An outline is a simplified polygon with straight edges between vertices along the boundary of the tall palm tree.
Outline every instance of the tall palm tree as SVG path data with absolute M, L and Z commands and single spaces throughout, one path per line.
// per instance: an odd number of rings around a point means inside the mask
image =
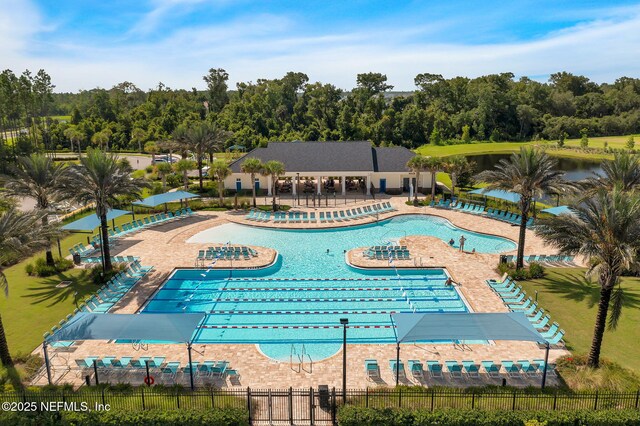
M 7 278 L 2 269 L 19 258 L 50 246 L 50 241 L 58 235 L 58 229 L 43 224 L 41 212 L 21 213 L 13 209 L 0 213 L 0 286 L 4 291 L 5 295 L 8 295 L 9 287 Z M 1 316 L 0 319 L 0 360 L 4 366 L 8 366 L 14 364 L 9 351 Z
M 639 265 L 640 237 L 640 195 L 621 191 L 617 187 L 611 191 L 602 188 L 592 197 L 585 200 L 576 207 L 572 208 L 573 215 L 560 215 L 551 219 L 541 220 L 534 231 L 547 242 L 558 246 L 561 253 L 586 256 L 592 266 L 589 272 L 597 275 L 600 288 L 600 296 L 593 337 L 588 359 L 588 365 L 595 368 L 599 366 L 600 353 L 606 324 L 611 329 L 615 329 L 619 320 L 624 299 L 619 283 L 619 277 L 624 270 L 637 269 Z
M 167 175 L 171 173 L 173 170 L 172 164 L 163 162 L 162 163 L 158 163 L 155 165 L 156 171 L 160 178 L 161 178 L 163 191 L 164 190 L 166 190 L 166 179 Z
M 517 255 L 516 268 L 523 268 L 523 262 L 526 232 L 526 225 L 534 197 L 539 198 L 546 193 L 562 193 L 575 189 L 575 185 L 563 179 L 564 172 L 557 170 L 557 160 L 551 158 L 541 149 L 530 147 L 522 147 L 519 153 L 512 154 L 509 160 L 504 159 L 500 160 L 493 170 L 487 170 L 480 173 L 475 177 L 476 181 L 487 183 L 486 191 L 497 189 L 514 192 L 520 195 L 518 205 L 521 215 L 521 219 Z
M 272 206 L 274 212 L 277 208 L 276 201 L 276 188 L 277 182 L 281 176 L 285 174 L 285 165 L 279 161 L 274 160 L 264 163 L 261 173 L 262 175 L 271 177 L 271 181 L 272 201 Z
M 231 170 L 225 160 L 215 160 L 211 165 L 209 171 L 210 175 L 217 181 L 217 185 L 219 197 L 219 202 L 221 208 L 224 204 L 224 181 L 227 177 L 231 175 Z
M 106 153 L 96 149 L 89 149 L 86 156 L 80 158 L 80 164 L 68 167 L 64 180 L 64 189 L 71 197 L 84 205 L 92 203 L 96 206 L 96 215 L 100 218 L 105 271 L 111 271 L 112 268 L 108 235 L 107 212 L 118 202 L 117 197 L 121 196 L 138 197 L 142 189 L 149 186 L 147 182 L 142 179 L 132 178 L 130 174 L 132 170 L 130 166 L 119 161 L 117 155 Z
M 443 166 L 446 172 L 450 174 L 451 179 L 452 183 L 452 197 L 455 196 L 455 189 L 457 185 L 458 180 L 459 176 L 470 169 L 470 165 L 466 157 L 459 155 L 448 157 L 445 161 Z
M 614 159 L 610 160 L 606 160 L 602 162 L 602 173 L 594 176 L 586 180 L 587 194 L 591 194 L 598 191 L 599 188 L 605 188 L 610 190 L 617 186 L 623 191 L 629 191 L 640 187 L 640 156 L 623 152 L 614 154 Z
M 426 157 L 420 155 L 416 155 L 410 159 L 407 163 L 407 167 L 412 170 L 415 174 L 416 178 L 416 184 L 414 190 L 414 205 L 418 205 L 418 189 L 420 181 L 420 176 L 421 172 L 425 170 Z
M 431 200 L 434 201 L 435 197 L 437 178 L 437 173 L 443 169 L 443 163 L 441 159 L 437 157 L 426 157 L 424 164 L 424 170 L 430 173 L 431 179 Z
M 203 190 L 203 176 L 202 171 L 205 155 L 213 152 L 217 150 L 222 150 L 223 146 L 223 141 L 219 136 L 219 129 L 214 125 L 205 121 L 201 121 L 187 125 L 181 125 L 173 132 L 173 138 L 189 147 L 190 150 L 194 152 L 198 168 L 199 184 L 200 190 Z
M 247 158 L 241 165 L 241 171 L 250 175 L 250 179 L 252 190 L 252 196 L 253 206 L 255 209 L 257 205 L 256 200 L 256 196 L 255 179 L 257 174 L 261 173 L 263 166 L 262 162 L 257 158 Z
M 183 182 L 185 191 L 189 190 L 189 183 L 188 172 L 195 169 L 197 165 L 193 161 L 186 159 L 180 159 L 174 166 L 176 171 L 182 174 L 183 178 Z
M 85 134 L 74 126 L 67 128 L 64 132 L 64 136 L 68 138 L 70 142 L 71 146 L 71 152 L 73 152 L 74 141 L 77 145 L 79 157 L 82 153 L 81 148 L 81 142 L 85 139 Z
M 8 178 L 6 184 L 7 194 L 20 197 L 30 197 L 36 200 L 36 208 L 42 212 L 42 222 L 45 227 L 48 223 L 48 217 L 47 212 L 53 203 L 61 200 L 64 195 L 61 189 L 62 180 L 64 173 L 64 168 L 61 163 L 56 163 L 49 157 L 38 154 L 33 154 L 28 157 L 19 157 L 16 163 L 11 169 L 11 174 Z M 46 251 L 46 261 L 48 265 L 54 265 L 54 259 L 50 246 Z

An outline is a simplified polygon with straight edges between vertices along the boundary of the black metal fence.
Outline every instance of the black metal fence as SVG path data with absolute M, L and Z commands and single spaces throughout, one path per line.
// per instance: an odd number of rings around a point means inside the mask
M 292 424 L 335 425 L 338 408 L 344 403 L 342 391 L 322 387 L 303 389 L 200 389 L 192 392 L 180 389 L 129 388 L 121 391 L 104 388 L 87 388 L 77 392 L 60 390 L 56 391 L 3 392 L 0 397 L 4 403 L 30 404 L 30 410 L 45 410 L 44 404 L 56 403 L 59 410 L 77 410 L 84 404 L 91 409 L 108 409 L 131 410 L 205 408 L 243 408 L 249 411 L 251 424 Z M 520 390 L 498 390 L 494 391 L 455 389 L 379 389 L 347 390 L 346 404 L 355 407 L 389 408 L 395 407 L 431 410 L 446 408 L 490 410 L 565 410 L 640 409 L 640 390 L 635 392 L 533 393 Z

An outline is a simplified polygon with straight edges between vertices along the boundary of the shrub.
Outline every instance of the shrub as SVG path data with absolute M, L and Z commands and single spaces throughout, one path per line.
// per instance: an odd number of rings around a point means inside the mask
M 545 274 L 545 270 L 543 266 L 537 262 L 533 262 L 527 267 L 516 269 L 514 261 L 507 263 L 499 263 L 498 268 L 499 272 L 503 274 L 506 273 L 514 280 L 525 280 L 538 278 L 542 278 Z
M 145 169 L 146 173 L 152 173 L 154 169 L 153 166 L 149 165 L 151 166 L 147 166 Z
M 528 278 L 541 278 L 545 275 L 545 271 L 542 265 L 536 262 L 533 262 L 529 264 L 528 271 Z
M 507 411 L 499 410 L 491 411 L 451 409 L 430 411 L 424 410 L 388 409 L 359 408 L 347 406 L 340 409 L 338 416 L 338 422 L 340 426 L 419 426 L 435 425 L 444 426 L 450 425 L 461 426 L 465 425 L 490 426 L 535 425 L 560 426 L 585 425 L 616 426 L 636 425 L 640 420 L 640 413 L 636 410 L 609 410 L 593 411 L 589 410 L 563 411 Z
M 25 266 L 25 271 L 28 275 L 33 276 L 44 277 L 48 277 L 67 270 L 73 268 L 73 261 L 62 258 L 56 260 L 54 265 L 47 265 L 45 258 L 37 258 L 34 265 L 30 263 Z
M 113 264 L 113 268 L 112 271 L 104 273 L 101 265 L 96 265 L 90 269 L 89 275 L 93 283 L 98 285 L 102 285 L 106 283 L 114 276 L 124 268 L 124 266 L 120 264 Z

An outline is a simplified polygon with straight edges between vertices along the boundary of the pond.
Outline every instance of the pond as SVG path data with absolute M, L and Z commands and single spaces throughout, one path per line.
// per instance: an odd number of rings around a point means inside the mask
M 577 181 L 593 175 L 593 173 L 600 173 L 602 169 L 600 161 L 587 160 L 571 158 L 557 158 L 559 169 L 566 172 L 565 179 L 572 181 Z M 502 159 L 508 159 L 511 154 L 484 154 L 480 155 L 467 156 L 467 160 L 476 162 L 476 172 L 491 169 Z

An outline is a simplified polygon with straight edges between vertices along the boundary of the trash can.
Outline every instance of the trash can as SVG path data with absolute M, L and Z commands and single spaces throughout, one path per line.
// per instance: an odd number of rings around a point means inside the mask
M 73 261 L 75 265 L 80 265 L 81 263 L 81 256 L 79 254 L 75 253 L 74 255 L 73 253 Z
M 500 259 L 499 263 L 501 264 L 505 264 L 507 263 L 507 259 L 506 255 L 500 255 Z

